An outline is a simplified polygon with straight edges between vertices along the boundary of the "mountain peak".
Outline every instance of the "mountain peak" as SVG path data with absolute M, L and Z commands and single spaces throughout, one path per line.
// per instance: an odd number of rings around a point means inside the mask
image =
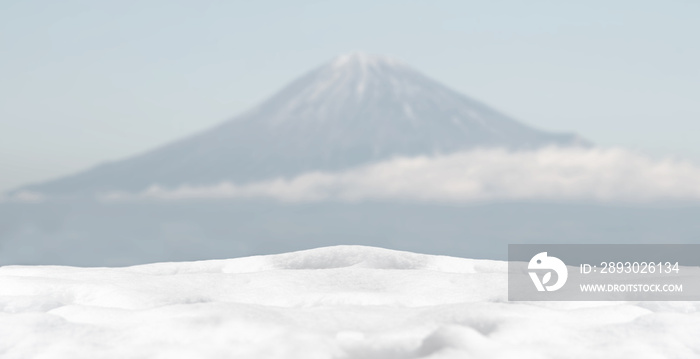
M 575 135 L 550 133 L 527 126 L 477 101 L 448 88 L 393 58 L 357 52 L 339 56 L 296 80 L 252 110 L 211 129 L 133 158 L 102 165 L 86 172 L 43 184 L 22 188 L 44 194 L 120 190 L 139 191 L 155 184 L 171 187 L 185 184 L 206 185 L 229 181 L 239 184 L 282 177 L 290 177 L 313 171 L 337 171 L 393 157 L 443 154 L 479 147 L 499 147 L 511 149 L 531 148 L 552 145 L 569 146 L 587 143 Z
M 405 65 L 400 60 L 387 56 L 370 54 L 359 51 L 358 51 L 336 56 L 331 62 L 331 66 L 336 69 L 352 67 L 357 67 L 366 68 L 384 66 L 394 66 Z

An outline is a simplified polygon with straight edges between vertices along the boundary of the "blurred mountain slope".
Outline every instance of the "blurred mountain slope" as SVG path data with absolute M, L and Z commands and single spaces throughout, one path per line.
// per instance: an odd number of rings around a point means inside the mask
M 278 177 L 287 177 L 314 170 L 337 170 L 401 155 L 417 155 L 443 153 L 478 147 L 502 147 L 511 149 L 534 148 L 549 145 L 587 145 L 586 141 L 575 135 L 549 133 L 529 127 L 477 101 L 456 92 L 425 76 L 399 61 L 390 58 L 355 53 L 341 56 L 301 77 L 255 108 L 214 128 L 131 158 L 104 164 L 74 175 L 43 183 L 28 186 L 21 189 L 52 195 L 90 194 L 105 191 L 140 191 L 154 184 L 166 186 L 191 185 L 204 185 L 228 181 L 243 183 Z

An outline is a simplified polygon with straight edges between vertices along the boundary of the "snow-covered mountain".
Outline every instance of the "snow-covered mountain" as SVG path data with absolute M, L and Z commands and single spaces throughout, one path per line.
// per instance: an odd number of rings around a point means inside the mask
M 226 180 L 241 183 L 294 175 L 313 170 L 338 170 L 395 156 L 446 153 L 477 147 L 531 148 L 546 145 L 583 145 L 587 142 L 574 134 L 554 134 L 531 128 L 477 101 L 456 92 L 425 76 L 399 61 L 389 58 L 356 53 L 339 57 L 301 77 L 252 110 L 209 130 L 135 157 L 102 165 L 74 175 L 23 189 L 51 194 L 65 194 L 116 190 L 135 191 L 156 184 L 168 186 L 213 184 Z

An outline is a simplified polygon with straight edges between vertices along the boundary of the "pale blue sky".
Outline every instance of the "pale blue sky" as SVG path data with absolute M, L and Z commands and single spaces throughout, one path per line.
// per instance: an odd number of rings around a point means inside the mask
M 216 124 L 253 106 L 301 74 L 339 54 L 357 50 L 394 56 L 457 90 L 481 100 L 526 123 L 548 130 L 574 131 L 598 144 L 627 146 L 660 156 L 671 155 L 700 160 L 700 2 L 694 1 L 393 1 L 212 1 L 208 0 L 92 1 L 0 1 L 0 191 L 70 173 L 107 160 L 121 159 Z

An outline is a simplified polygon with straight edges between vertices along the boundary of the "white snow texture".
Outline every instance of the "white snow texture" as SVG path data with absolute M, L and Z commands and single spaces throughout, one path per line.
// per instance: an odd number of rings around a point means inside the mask
M 336 246 L 284 254 L 198 262 L 162 263 L 120 268 L 87 268 L 48 266 L 8 266 L 0 268 L 0 357 L 4 359 L 25 358 L 362 358 L 699 358 L 700 350 L 700 302 L 507 302 L 506 262 L 424 255 L 362 246 Z

